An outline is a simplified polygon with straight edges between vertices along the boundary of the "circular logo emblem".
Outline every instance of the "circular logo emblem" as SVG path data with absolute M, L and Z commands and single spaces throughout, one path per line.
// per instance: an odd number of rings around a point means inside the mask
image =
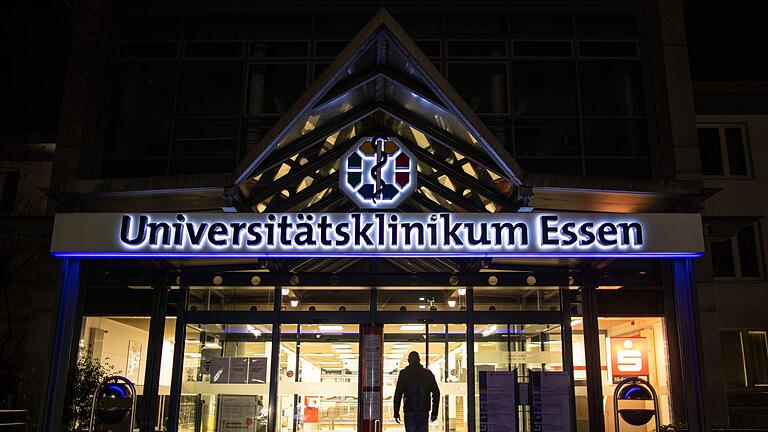
M 387 137 L 366 137 L 359 140 L 342 158 L 340 165 L 340 185 L 342 190 L 361 208 L 387 209 L 396 207 L 415 189 L 417 171 L 415 158 L 411 152 L 395 138 Z

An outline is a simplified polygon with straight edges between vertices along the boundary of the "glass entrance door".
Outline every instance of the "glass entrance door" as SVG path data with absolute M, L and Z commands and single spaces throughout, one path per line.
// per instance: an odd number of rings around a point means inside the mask
M 281 328 L 277 417 L 276 430 L 281 432 L 332 431 L 356 431 L 358 419 L 358 391 L 360 326 L 356 324 L 283 324 Z
M 467 361 L 466 324 L 425 324 L 384 324 L 383 369 L 383 431 L 402 431 L 404 426 L 395 423 L 393 398 L 399 372 L 408 365 L 408 354 L 413 351 L 419 353 L 422 365 L 430 370 L 434 375 L 441 393 L 438 421 L 430 423 L 430 431 L 453 431 L 460 432 L 467 431 Z

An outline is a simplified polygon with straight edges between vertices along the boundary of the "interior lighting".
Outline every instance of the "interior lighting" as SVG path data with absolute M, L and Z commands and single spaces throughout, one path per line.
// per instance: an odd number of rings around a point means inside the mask
M 425 327 L 424 325 L 401 325 L 400 328 L 401 331 L 422 331 L 426 328 Z

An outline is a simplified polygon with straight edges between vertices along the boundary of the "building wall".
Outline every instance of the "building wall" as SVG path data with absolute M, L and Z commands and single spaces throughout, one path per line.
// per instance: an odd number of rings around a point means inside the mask
M 51 205 L 59 210 L 77 211 L 57 194 L 61 181 L 107 176 L 99 171 L 101 149 L 107 142 L 111 133 L 109 117 L 115 68 L 111 62 L 118 25 L 117 12 L 104 2 L 88 0 L 75 3 L 73 13 L 76 23 L 71 44 L 72 52 L 64 96 L 52 186 L 54 201 Z M 656 52 L 652 60 L 657 71 L 650 81 L 656 85 L 657 109 L 660 113 L 658 136 L 653 138 L 665 145 L 659 156 L 664 179 L 699 180 L 698 157 L 695 140 L 692 95 L 689 77 L 680 1 L 660 1 L 650 3 L 647 15 L 652 25 L 643 31 L 649 34 L 649 49 Z M 44 340 L 46 326 L 41 326 L 38 333 Z M 578 5 L 568 2 L 573 10 L 578 10 Z M 705 340 L 710 339 L 709 332 L 705 332 Z M 507 133 L 502 129 L 500 135 Z
M 746 125 L 748 153 L 751 163 L 752 175 L 746 178 L 717 178 L 704 176 L 704 186 L 716 193 L 705 201 L 703 213 L 704 218 L 756 218 L 759 231 L 759 261 L 762 266 L 761 277 L 753 279 L 734 279 L 716 278 L 712 276 L 711 254 L 700 260 L 698 271 L 698 285 L 700 293 L 704 368 L 707 411 L 710 423 L 718 425 L 729 425 L 728 400 L 723 375 L 723 364 L 720 339 L 720 331 L 725 330 L 754 329 L 768 329 L 768 283 L 765 278 L 766 274 L 768 235 L 768 201 L 764 198 L 768 189 L 768 115 L 697 115 L 698 125 L 719 124 Z

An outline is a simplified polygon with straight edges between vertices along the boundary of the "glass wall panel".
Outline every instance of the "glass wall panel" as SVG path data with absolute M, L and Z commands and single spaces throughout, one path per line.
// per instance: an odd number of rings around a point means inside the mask
M 267 418 L 269 402 L 269 382 L 272 346 L 271 340 L 272 326 L 268 324 L 188 324 L 185 341 L 178 431 L 220 431 L 224 427 L 263 432 L 267 430 Z
M 281 311 L 366 311 L 370 309 L 370 291 L 367 289 L 340 287 L 284 288 L 280 288 L 281 302 Z
M 399 374 L 401 370 L 408 366 L 408 356 L 411 351 L 418 352 L 424 365 L 427 354 L 427 326 L 421 322 L 414 324 L 384 324 L 383 397 L 383 430 L 388 431 L 403 430 L 403 424 L 398 425 L 394 419 L 394 394 Z M 400 416 L 403 417 L 402 407 Z
M 479 396 L 480 392 L 480 375 L 485 372 L 516 371 L 518 383 L 528 383 L 530 371 L 545 372 L 559 372 L 563 371 L 561 329 L 559 325 L 547 324 L 483 324 L 474 326 L 474 354 L 476 430 L 480 430 Z M 525 432 L 531 430 L 529 405 L 518 405 L 518 431 Z
M 359 325 L 315 324 L 283 324 L 281 328 L 281 335 L 276 430 L 293 432 L 325 430 L 330 431 L 357 430 L 359 351 Z
M 436 378 L 441 394 L 441 402 L 437 421 L 430 424 L 430 431 L 454 431 L 459 432 L 468 430 L 467 403 L 467 375 L 468 365 L 465 324 L 428 324 L 428 342 L 425 365 L 432 371 Z
M 189 291 L 190 292 L 188 305 L 189 310 L 196 311 L 269 311 L 274 310 L 274 297 L 275 289 L 272 287 L 263 288 L 247 287 L 212 287 L 191 287 Z
M 122 375 L 135 385 L 139 396 L 143 395 L 143 387 L 145 374 L 149 335 L 150 317 L 84 317 L 79 346 L 79 359 L 88 356 L 96 363 L 105 367 L 108 373 Z
M 377 293 L 377 309 L 381 311 L 457 311 L 466 310 L 466 302 L 467 288 L 419 288 L 410 290 L 402 289 L 380 289 Z
M 655 389 L 659 397 L 660 420 L 662 424 L 670 424 L 670 402 L 668 358 L 666 348 L 666 340 L 663 319 L 659 317 L 623 317 L 619 318 L 599 318 L 601 365 L 604 369 L 602 380 L 606 431 L 614 432 L 613 401 L 612 397 L 616 383 L 629 376 L 639 376 L 648 380 Z M 630 406 L 630 403 L 622 402 L 621 408 L 644 408 L 644 406 Z M 656 426 L 651 423 L 637 430 L 650 431 Z M 621 427 L 630 427 L 625 423 L 620 420 Z
M 92 361 L 104 367 L 109 375 L 117 374 L 125 377 L 135 385 L 138 394 L 137 409 L 138 421 L 142 421 L 141 415 L 144 398 L 144 381 L 147 367 L 150 317 L 84 317 L 79 344 L 79 358 L 89 357 Z M 175 338 L 175 318 L 167 318 L 164 325 L 159 384 L 159 400 L 155 412 L 155 421 L 158 426 L 167 426 L 167 419 L 169 412 L 169 400 Z
M 556 311 L 560 309 L 560 293 L 559 288 L 555 287 L 538 288 L 508 287 L 482 287 L 484 288 L 473 288 L 474 298 L 474 311 Z

